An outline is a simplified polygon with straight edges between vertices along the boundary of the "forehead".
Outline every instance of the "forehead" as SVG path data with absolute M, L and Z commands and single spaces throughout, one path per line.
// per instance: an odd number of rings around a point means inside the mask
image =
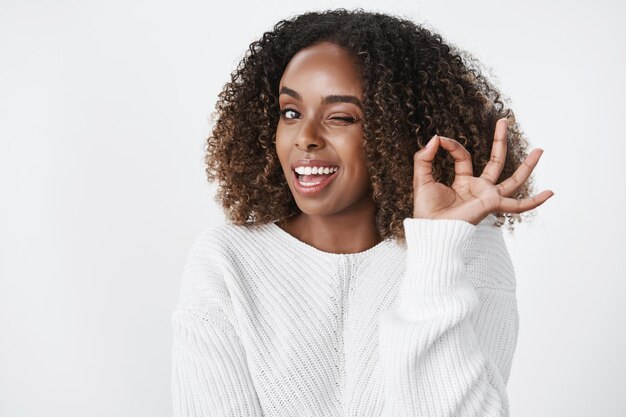
M 340 47 L 328 42 L 323 42 L 298 51 L 289 62 L 282 76 L 279 87 L 286 86 L 299 92 L 303 95 L 309 94 L 318 89 L 320 94 L 333 93 L 351 93 L 360 97 L 362 86 L 357 66 L 352 56 Z

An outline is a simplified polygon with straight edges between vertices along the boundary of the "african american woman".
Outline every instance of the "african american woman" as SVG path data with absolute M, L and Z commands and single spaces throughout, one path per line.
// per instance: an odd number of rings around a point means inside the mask
M 206 145 L 207 177 L 219 185 L 216 197 L 229 221 L 202 231 L 193 243 L 184 268 L 178 303 L 173 314 L 174 339 L 173 346 L 172 391 L 176 416 L 508 416 L 509 410 L 506 387 L 519 332 L 514 270 L 501 230 L 507 220 L 510 230 L 521 215 L 543 204 L 554 193 L 546 190 L 532 197 L 532 172 L 543 150 L 529 152 L 511 110 L 504 107 L 500 94 L 461 51 L 445 43 L 439 35 L 405 19 L 380 13 L 340 9 L 303 14 L 280 22 L 253 44 L 218 98 L 216 121 Z

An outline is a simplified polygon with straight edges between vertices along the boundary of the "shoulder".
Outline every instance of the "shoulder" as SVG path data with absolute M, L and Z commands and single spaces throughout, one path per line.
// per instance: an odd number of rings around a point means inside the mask
M 178 308 L 195 308 L 208 305 L 223 306 L 230 296 L 230 288 L 234 276 L 232 266 L 245 258 L 242 254 L 250 244 L 250 235 L 258 232 L 245 226 L 239 226 L 227 223 L 208 226 L 196 234 L 189 248 L 184 267 L 179 293 Z
M 229 223 L 222 223 L 209 226 L 199 232 L 193 240 L 189 252 L 189 257 L 223 257 L 250 246 L 257 237 L 266 230 L 266 225 L 256 225 L 252 226 L 236 225 Z

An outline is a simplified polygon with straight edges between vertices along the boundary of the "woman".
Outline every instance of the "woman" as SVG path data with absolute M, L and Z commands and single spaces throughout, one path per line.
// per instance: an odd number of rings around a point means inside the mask
M 218 198 L 231 223 L 207 229 L 194 241 L 185 266 L 179 301 L 173 316 L 174 330 L 172 388 L 176 416 L 508 416 L 506 387 L 516 343 L 518 324 L 513 267 L 502 236 L 502 219 L 519 220 L 519 214 L 538 207 L 554 193 L 547 190 L 531 198 L 530 175 L 542 152 L 539 148 L 529 154 L 510 110 L 504 108 L 498 92 L 441 37 L 407 20 L 378 13 L 340 10 L 307 13 L 279 23 L 254 44 L 221 94 L 217 107 L 218 120 L 208 141 L 206 160 L 209 181 L 219 180 Z

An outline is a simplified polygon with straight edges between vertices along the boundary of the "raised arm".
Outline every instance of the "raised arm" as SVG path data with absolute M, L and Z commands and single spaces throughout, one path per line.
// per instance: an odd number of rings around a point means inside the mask
M 481 416 L 509 416 L 509 409 L 506 385 L 517 334 L 517 315 L 514 293 L 494 287 L 480 297 L 473 283 L 514 282 L 512 267 L 507 263 L 508 255 L 480 267 L 478 259 L 490 259 L 490 254 L 501 256 L 507 253 L 503 240 L 498 238 L 499 229 L 481 224 L 477 226 L 462 220 L 419 219 L 407 218 L 404 222 L 407 240 L 407 273 L 400 285 L 396 303 L 388 310 L 382 313 L 379 325 L 379 348 L 385 395 L 384 417 L 399 416 Z M 467 269 L 472 269 L 473 277 L 468 275 Z M 466 251 L 470 258 L 464 258 Z
M 543 152 L 540 148 L 532 151 L 510 178 L 496 184 L 503 170 L 507 146 L 507 118 L 501 118 L 496 125 L 490 159 L 479 178 L 475 176 L 470 152 L 457 140 L 435 135 L 426 146 L 414 153 L 414 199 L 413 216 L 404 220 L 407 244 L 407 269 L 394 306 L 381 314 L 379 325 L 379 346 L 385 392 L 384 416 L 508 416 L 509 410 L 506 387 L 517 335 L 517 312 L 514 288 L 492 284 L 500 282 L 514 283 L 513 269 L 498 228 L 488 224 L 494 220 L 490 213 L 521 213 L 536 208 L 555 194 L 547 190 L 531 198 L 519 199 L 509 197 L 527 180 Z M 433 162 L 441 146 L 454 158 L 454 180 L 451 186 L 437 182 L 433 175 Z M 480 226 L 487 226 L 488 233 L 481 233 L 472 259 L 468 259 L 467 269 L 463 256 L 464 248 Z M 471 265 L 472 275 L 466 271 Z
M 205 231 L 194 241 L 185 264 L 178 302 L 172 316 L 173 331 L 174 335 L 172 350 L 172 378 L 171 383 L 174 412 L 175 417 L 219 417 L 262 416 L 262 411 L 249 373 L 245 352 L 236 332 L 232 304 L 228 290 L 225 284 L 219 257 L 216 256 L 209 231 Z

